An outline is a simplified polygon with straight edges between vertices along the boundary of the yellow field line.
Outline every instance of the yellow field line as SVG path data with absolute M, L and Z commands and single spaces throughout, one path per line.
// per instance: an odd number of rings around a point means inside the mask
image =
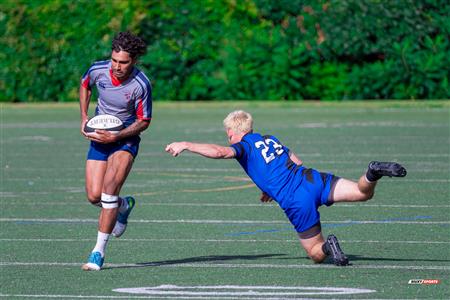
M 159 175 L 166 176 L 170 176 L 186 178 L 211 178 L 211 175 L 190 174 L 185 174 L 175 173 L 163 172 L 165 173 L 156 173 Z M 224 176 L 220 178 L 222 178 L 226 180 L 233 181 L 243 181 L 247 182 L 251 181 L 251 179 L 247 177 L 235 176 Z
M 252 183 L 253 184 L 248 184 L 239 186 L 229 187 L 216 188 L 210 189 L 200 189 L 192 190 L 190 189 L 182 190 L 182 192 L 188 192 L 192 193 L 199 192 L 214 192 L 223 191 L 238 190 L 245 189 L 253 187 L 255 187 L 256 186 Z
M 149 196 L 158 195 L 167 194 L 170 192 L 166 191 L 162 191 L 160 192 L 150 192 L 140 193 L 136 193 L 133 195 L 140 196 Z
M 137 193 L 134 195 L 139 196 L 149 196 L 165 194 L 172 193 L 177 193 L 181 192 L 190 193 L 196 193 L 211 192 L 215 192 L 228 191 L 245 189 L 254 187 L 256 186 L 252 183 L 253 184 L 239 185 L 241 186 L 226 187 L 207 189 L 188 189 L 173 191 L 175 190 L 169 191 L 155 192 Z

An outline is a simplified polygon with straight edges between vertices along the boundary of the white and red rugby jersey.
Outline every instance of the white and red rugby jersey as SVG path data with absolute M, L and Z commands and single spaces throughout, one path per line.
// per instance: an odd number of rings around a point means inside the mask
M 116 116 L 123 122 L 125 127 L 133 123 L 136 119 L 145 120 L 150 120 L 152 116 L 152 88 L 149 79 L 138 68 L 134 67 L 132 72 L 126 81 L 121 82 L 112 76 L 111 60 L 95 62 L 86 72 L 82 77 L 81 84 L 84 88 L 91 89 L 92 85 L 96 85 L 98 92 L 98 102 L 95 113 L 96 115 L 103 114 L 107 114 Z

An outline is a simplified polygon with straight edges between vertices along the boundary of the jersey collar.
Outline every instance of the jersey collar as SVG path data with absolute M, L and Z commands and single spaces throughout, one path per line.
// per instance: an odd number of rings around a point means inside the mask
M 124 81 L 125 82 L 131 78 L 136 71 L 136 70 L 134 67 L 133 69 L 129 76 L 126 79 L 122 80 L 121 80 L 114 76 L 114 75 L 111 68 L 110 67 L 109 72 L 110 76 L 112 85 L 116 87 L 121 85 Z

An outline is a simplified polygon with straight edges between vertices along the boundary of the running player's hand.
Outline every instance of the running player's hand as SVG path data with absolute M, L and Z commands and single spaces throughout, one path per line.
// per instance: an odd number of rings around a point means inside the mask
M 106 130 L 102 130 L 96 129 L 95 132 L 91 133 L 86 133 L 87 138 L 98 143 L 106 144 L 116 142 L 117 140 L 117 135 L 116 133 L 112 133 Z
M 262 192 L 260 199 L 261 202 L 269 202 L 273 201 L 273 198 L 272 198 L 267 194 L 264 192 Z
M 89 118 L 87 117 L 86 117 L 81 120 L 81 124 L 80 131 L 83 136 L 87 138 L 88 138 L 88 136 L 84 129 L 87 122 L 88 122 Z

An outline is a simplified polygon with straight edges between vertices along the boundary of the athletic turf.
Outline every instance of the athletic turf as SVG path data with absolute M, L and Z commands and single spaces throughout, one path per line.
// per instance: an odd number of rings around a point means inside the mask
M 450 226 L 450 125 L 449 102 L 356 102 L 339 104 L 231 102 L 227 103 L 155 103 L 153 124 L 143 136 L 140 152 L 122 194 L 136 196 L 137 204 L 131 216 L 127 232 L 119 239 L 112 238 L 107 250 L 105 269 L 100 272 L 82 272 L 81 267 L 95 243 L 98 209 L 87 203 L 84 193 L 84 164 L 88 142 L 79 135 L 79 114 L 77 104 L 5 105 L 1 106 L 0 297 L 9 298 L 107 299 L 111 298 L 196 299 L 450 299 Z M 260 204 L 258 191 L 247 178 L 236 161 L 211 160 L 186 153 L 175 159 L 164 152 L 165 145 L 177 139 L 227 144 L 221 122 L 228 112 L 240 107 L 254 114 L 256 131 L 274 134 L 303 160 L 304 165 L 356 180 L 372 160 L 396 160 L 408 169 L 406 178 L 383 178 L 379 183 L 375 198 L 363 204 L 344 204 L 321 208 L 324 235 L 335 233 L 353 265 L 346 267 L 312 263 L 300 248 L 296 234 L 276 204 Z M 417 284 L 423 279 L 439 280 L 439 284 Z

